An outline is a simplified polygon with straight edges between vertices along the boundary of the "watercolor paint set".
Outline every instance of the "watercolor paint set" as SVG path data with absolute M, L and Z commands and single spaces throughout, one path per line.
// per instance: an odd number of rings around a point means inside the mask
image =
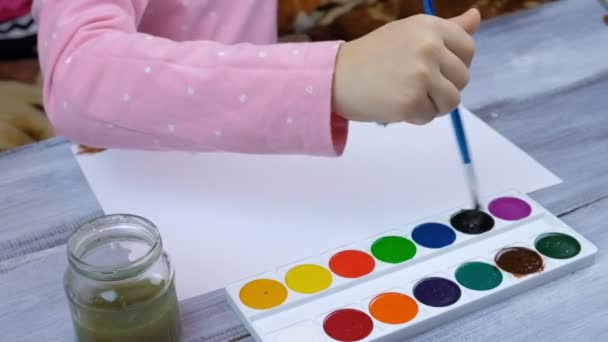
M 267 342 L 330 341 L 399 341 L 458 318 L 466 314 L 593 264 L 597 248 L 578 233 L 527 196 L 512 191 L 483 200 L 481 211 L 454 210 L 359 241 L 236 283 L 225 288 L 230 302 L 255 340 Z

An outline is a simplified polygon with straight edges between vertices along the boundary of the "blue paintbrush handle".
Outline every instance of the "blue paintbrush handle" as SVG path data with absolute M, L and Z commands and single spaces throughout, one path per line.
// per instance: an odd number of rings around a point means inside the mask
M 470 155 L 467 141 L 459 109 L 457 108 L 451 112 L 451 117 L 454 129 L 459 147 L 460 153 L 462 157 L 463 163 L 467 164 L 471 163 Z M 423 5 L 425 12 L 429 15 L 436 16 L 434 6 L 432 0 L 423 0 Z
M 463 163 L 467 164 L 471 164 L 469 149 L 460 113 L 458 108 L 457 108 L 450 113 L 451 117 L 460 152 L 462 159 Z
M 435 16 L 435 12 L 434 7 L 432 0 L 423 0 L 423 4 L 425 13 L 429 14 L 427 15 Z

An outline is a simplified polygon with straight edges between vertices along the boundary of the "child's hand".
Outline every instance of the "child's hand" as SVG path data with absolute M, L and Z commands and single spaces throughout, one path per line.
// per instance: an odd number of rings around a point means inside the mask
M 51 126 L 41 109 L 42 103 L 42 86 L 39 79 L 36 84 L 28 84 L 11 81 L 0 81 L 0 151 L 46 139 L 52 136 L 52 131 Z
M 390 123 L 403 121 L 415 124 L 426 124 L 436 117 L 452 111 L 460 102 L 460 92 L 469 81 L 469 69 L 474 53 L 474 41 L 471 36 L 477 29 L 481 21 L 479 12 L 473 9 L 458 17 L 447 20 L 435 17 L 420 15 L 391 23 L 361 38 L 342 45 L 337 58 L 333 94 L 333 110 L 348 119 L 358 121 Z

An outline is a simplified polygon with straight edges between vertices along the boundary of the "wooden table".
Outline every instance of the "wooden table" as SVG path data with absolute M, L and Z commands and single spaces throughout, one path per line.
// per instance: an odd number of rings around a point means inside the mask
M 608 341 L 608 236 L 608 26 L 601 21 L 605 11 L 597 1 L 565 0 L 558 3 L 485 23 L 478 35 L 478 55 L 474 66 L 472 83 L 465 93 L 465 104 L 491 125 L 563 179 L 563 184 L 534 193 L 533 197 L 597 245 L 600 252 L 595 266 L 444 325 L 412 340 L 417 341 Z M 62 139 L 52 140 L 0 154 L 0 341 L 70 341 L 73 335 L 66 302 L 62 288 L 62 274 L 66 266 L 65 243 L 68 236 L 78 225 L 102 212 L 69 150 L 70 143 Z M 229 307 L 222 292 L 218 291 L 180 302 L 186 341 L 250 341 L 248 334 Z

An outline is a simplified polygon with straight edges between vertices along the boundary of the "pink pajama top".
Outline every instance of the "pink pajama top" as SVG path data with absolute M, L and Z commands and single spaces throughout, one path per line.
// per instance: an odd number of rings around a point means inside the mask
M 44 95 L 45 107 L 57 133 L 80 143 L 97 147 L 155 150 L 214 151 L 249 153 L 303 154 L 335 157 L 343 152 L 348 130 L 348 122 L 330 111 L 334 68 L 339 42 L 277 44 L 276 0 L 34 0 L 33 13 L 39 25 L 38 41 L 40 60 L 44 78 Z

